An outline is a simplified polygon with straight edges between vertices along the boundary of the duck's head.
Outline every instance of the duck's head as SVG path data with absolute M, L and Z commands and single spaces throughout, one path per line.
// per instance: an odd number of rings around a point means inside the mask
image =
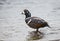
M 22 13 L 23 14 L 27 17 L 25 18 L 31 17 L 31 13 L 26 9 L 24 9 Z

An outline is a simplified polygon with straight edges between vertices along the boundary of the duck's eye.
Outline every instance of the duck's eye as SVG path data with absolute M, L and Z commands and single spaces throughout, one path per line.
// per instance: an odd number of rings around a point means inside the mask
M 28 10 L 27 13 L 29 13 Z

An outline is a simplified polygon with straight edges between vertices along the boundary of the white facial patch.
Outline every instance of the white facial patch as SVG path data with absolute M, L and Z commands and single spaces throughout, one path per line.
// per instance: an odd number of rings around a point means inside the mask
M 27 24 L 28 24 L 33 20 L 30 19 Z
M 25 12 L 24 11 L 21 13 L 25 15 Z

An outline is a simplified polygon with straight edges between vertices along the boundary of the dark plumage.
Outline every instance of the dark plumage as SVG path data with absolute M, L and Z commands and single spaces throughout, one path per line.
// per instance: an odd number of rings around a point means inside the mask
M 26 16 L 25 21 L 29 27 L 30 26 L 32 28 L 36 29 L 37 33 L 38 31 L 38 29 L 41 28 L 48 26 L 49 27 L 48 23 L 44 20 L 38 17 L 31 17 L 31 13 L 26 9 L 24 9 L 24 13 L 21 14 L 24 14 Z

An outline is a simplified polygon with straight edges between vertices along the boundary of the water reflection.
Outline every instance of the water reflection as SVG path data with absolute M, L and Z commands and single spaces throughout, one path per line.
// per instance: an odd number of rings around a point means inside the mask
M 39 32 L 33 31 L 28 33 L 30 34 L 26 37 L 28 37 L 27 40 L 28 41 L 32 41 L 30 40 L 34 41 L 32 40 L 38 40 L 42 38 L 43 38 L 44 35 L 42 35 L 44 34 Z
M 2 6 L 0 6 L 0 11 L 2 8 Z
M 60 39 L 56 39 L 54 40 L 49 40 L 52 41 L 60 41 Z
M 0 5 L 4 5 L 7 0 L 0 0 Z
M 0 0 L 0 10 L 4 9 L 8 9 L 12 7 L 10 4 L 12 3 L 8 1 L 10 0 Z
M 6 0 L 0 0 L 0 11 L 2 9 L 4 4 L 5 4 Z
M 2 5 L 4 4 L 0 2 L 0 5 Z

